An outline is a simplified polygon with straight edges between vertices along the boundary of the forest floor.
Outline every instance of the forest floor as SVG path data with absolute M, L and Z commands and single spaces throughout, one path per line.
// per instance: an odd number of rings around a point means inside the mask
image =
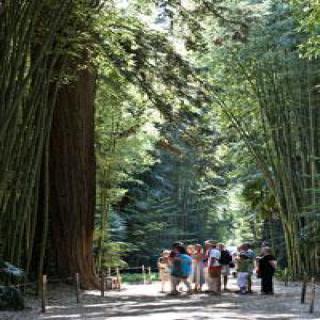
M 81 296 L 81 304 L 77 305 L 75 301 L 75 295 L 72 287 L 62 286 L 49 287 L 48 311 L 44 314 L 40 314 L 39 301 L 32 299 L 26 300 L 29 308 L 22 312 L 0 312 L 0 320 L 60 320 L 64 319 L 77 320 L 143 320 L 147 319 L 158 320 L 208 320 L 212 319 L 223 320 L 263 320 L 320 319 L 320 291 L 316 298 L 315 311 L 312 315 L 308 313 L 309 309 L 309 304 L 300 305 L 301 284 L 291 282 L 287 288 L 282 283 L 276 282 L 276 294 L 272 296 L 263 296 L 259 294 L 258 281 L 254 287 L 255 294 L 241 296 L 233 292 L 225 292 L 219 297 L 200 294 L 188 296 L 183 294 L 177 297 L 170 297 L 159 293 L 160 285 L 156 283 L 149 285 L 126 285 L 123 290 L 119 291 L 106 292 L 106 297 L 101 297 L 99 291 L 84 291 Z M 230 282 L 230 290 L 237 291 L 236 283 L 233 278 Z M 310 299 L 308 289 L 307 303 Z

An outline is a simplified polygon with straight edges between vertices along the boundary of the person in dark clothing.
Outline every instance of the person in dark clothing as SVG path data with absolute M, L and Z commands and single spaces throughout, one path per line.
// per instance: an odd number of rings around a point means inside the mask
M 259 259 L 258 262 L 258 275 L 261 279 L 261 292 L 264 294 L 272 294 L 274 293 L 273 286 L 273 278 L 276 268 L 276 260 L 274 256 L 273 256 L 270 248 L 268 247 L 264 247 L 262 251 L 262 255 Z
M 223 279 L 224 290 L 227 291 L 228 276 L 230 275 L 230 264 L 232 261 L 232 257 L 229 251 L 226 249 L 224 244 L 222 243 L 221 242 L 218 246 L 218 247 L 221 252 L 221 254 L 220 263 L 222 267 L 221 272 Z

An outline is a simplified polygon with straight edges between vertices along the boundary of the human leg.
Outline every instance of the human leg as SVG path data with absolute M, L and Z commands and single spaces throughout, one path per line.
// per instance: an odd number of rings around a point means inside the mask
M 249 273 L 248 276 L 248 293 L 252 293 L 252 273 Z
M 247 288 L 248 280 L 248 273 L 246 272 L 238 272 L 238 280 L 237 280 L 240 291 L 240 293 L 245 293 Z
M 177 294 L 178 292 L 177 287 L 180 282 L 180 278 L 173 276 L 172 275 L 170 279 L 171 283 L 171 294 Z
M 223 277 L 223 282 L 224 290 L 226 290 L 227 289 L 228 277 L 230 273 L 230 267 L 228 265 L 224 265 L 222 268 L 221 273 Z
M 220 294 L 221 292 L 221 267 L 214 267 L 210 269 L 209 274 L 209 285 L 210 283 L 209 291 L 210 291 L 216 294 Z
M 191 283 L 190 282 L 188 278 L 184 278 L 183 277 L 182 282 L 186 285 L 188 293 L 191 293 L 192 291 Z
M 224 290 L 227 290 L 228 277 L 229 276 L 225 275 L 224 274 L 223 279 Z
M 212 291 L 216 294 L 220 294 L 221 292 L 221 276 L 217 277 L 212 278 Z
M 273 294 L 273 276 L 270 274 L 266 274 L 268 275 L 263 275 L 263 276 L 261 280 L 261 285 L 262 283 L 261 289 L 262 293 L 267 294 Z

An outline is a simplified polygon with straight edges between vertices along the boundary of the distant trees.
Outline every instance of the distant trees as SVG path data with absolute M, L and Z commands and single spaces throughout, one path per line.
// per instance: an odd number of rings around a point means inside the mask
M 223 165 L 222 154 L 218 157 L 217 152 L 222 141 L 221 137 L 214 129 L 213 115 L 204 111 L 202 116 L 198 115 L 193 119 L 202 120 L 194 124 L 183 122 L 174 125 L 164 124 L 161 130 L 161 136 L 165 136 L 170 145 L 157 144 L 153 153 L 157 161 L 144 173 L 136 176 L 142 182 L 137 185 L 134 181 L 124 184 L 128 189 L 125 206 L 120 208 L 116 211 L 123 217 L 126 228 L 126 241 L 135 245 L 135 254 L 127 258 L 133 264 L 141 263 L 152 256 L 158 254 L 163 248 L 169 248 L 174 241 L 180 240 L 188 243 L 201 242 L 212 237 L 226 241 L 230 235 L 228 231 L 231 226 L 231 215 L 226 214 L 223 210 L 228 181 L 223 177 L 228 169 Z
M 213 118 L 205 109 L 208 102 L 205 83 L 196 69 L 174 50 L 165 33 L 159 34 L 151 30 L 143 32 L 143 26 L 136 20 L 119 19 L 117 29 L 126 33 L 126 38 L 115 39 L 104 46 L 102 54 L 107 56 L 108 62 L 100 69 L 99 78 L 97 126 L 98 184 L 99 192 L 97 238 L 96 245 L 99 256 L 103 250 L 106 259 L 112 253 L 108 244 L 110 233 L 117 239 L 128 242 L 138 256 L 145 254 L 146 243 L 157 248 L 157 252 L 174 240 L 198 237 L 197 227 L 205 229 L 206 218 L 196 219 L 206 215 L 214 205 L 211 200 L 218 191 L 209 184 L 218 179 L 221 185 L 225 183 L 216 173 L 215 152 L 220 140 L 214 124 L 210 122 Z M 102 230 L 112 218 L 117 224 L 119 216 L 123 224 L 122 236 L 111 231 L 113 225 L 109 226 L 109 234 Z M 129 49 L 128 54 L 116 58 L 109 55 L 113 46 L 120 46 L 124 52 Z M 204 183 L 200 183 L 201 177 L 205 178 L 208 170 L 208 179 Z M 103 249 L 103 242 L 108 251 Z M 99 263 L 104 259 L 99 257 Z M 111 22 L 105 20 L 106 25 Z

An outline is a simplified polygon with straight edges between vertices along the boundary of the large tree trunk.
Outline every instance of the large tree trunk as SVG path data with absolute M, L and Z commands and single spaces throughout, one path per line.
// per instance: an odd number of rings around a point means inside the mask
M 49 182 L 50 186 L 49 203 L 49 212 L 50 228 L 49 247 L 54 249 L 49 250 L 49 255 L 53 254 L 59 276 L 63 277 L 73 275 L 76 271 L 80 273 L 81 283 L 84 288 L 91 288 L 97 285 L 95 274 L 92 246 L 94 227 L 95 195 L 95 174 L 94 121 L 95 75 L 90 69 L 85 69 L 78 72 L 78 78 L 72 84 L 64 86 L 60 89 L 57 98 L 52 127 L 49 157 Z

